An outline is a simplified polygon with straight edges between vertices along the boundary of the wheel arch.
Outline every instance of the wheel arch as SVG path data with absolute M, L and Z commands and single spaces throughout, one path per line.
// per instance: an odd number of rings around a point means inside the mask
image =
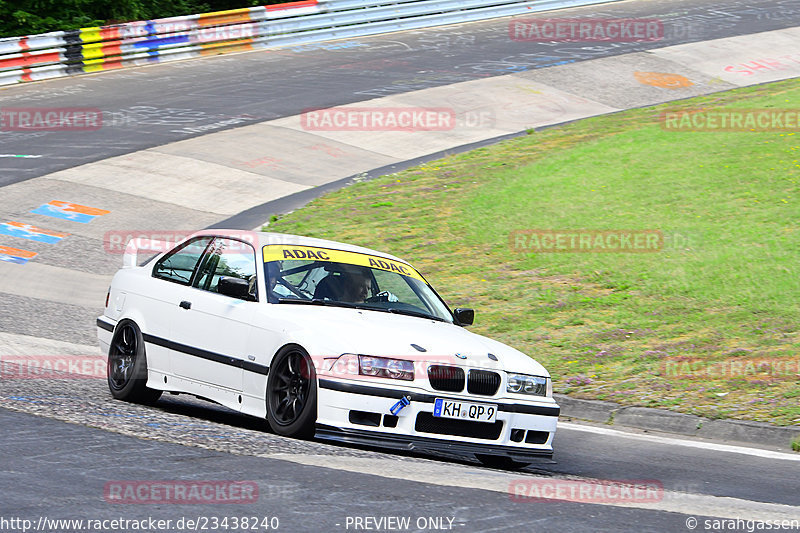
M 284 351 L 291 348 L 297 348 L 304 352 L 311 359 L 315 366 L 315 371 L 319 372 L 319 366 L 324 358 L 312 355 L 312 351 L 307 348 L 307 345 L 297 340 L 290 340 L 283 343 L 274 350 L 270 357 L 269 366 L 271 369 L 278 355 Z
M 141 312 L 130 310 L 133 312 L 126 313 L 117 319 L 112 334 L 112 342 L 115 337 L 119 329 L 120 325 L 126 322 L 131 322 L 139 329 L 142 334 L 146 334 L 147 330 L 145 326 L 146 320 Z

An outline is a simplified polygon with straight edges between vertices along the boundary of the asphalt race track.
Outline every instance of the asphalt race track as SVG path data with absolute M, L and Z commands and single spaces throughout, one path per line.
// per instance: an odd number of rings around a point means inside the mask
M 754 520 L 800 520 L 800 454 L 634 431 L 625 433 L 601 427 L 562 423 L 556 438 L 554 462 L 541 462 L 518 472 L 485 468 L 469 457 L 425 456 L 282 438 L 266 430 L 263 422 L 185 396 L 165 396 L 154 408 L 112 401 L 103 379 L 0 380 L 0 531 L 23 531 L 18 519 L 31 520 L 27 530 L 54 531 L 125 531 L 137 529 L 130 524 L 55 524 L 49 520 L 172 520 L 167 527 L 143 527 L 153 531 L 219 530 L 338 531 L 748 531 Z M 564 66 L 669 46 L 799 27 L 800 7 L 796 0 L 711 1 L 633 1 L 562 11 L 557 16 L 583 15 L 598 18 L 662 18 L 666 39 L 649 43 L 614 43 L 592 46 L 514 41 L 508 38 L 508 19 L 182 62 L 0 89 L 0 107 L 91 107 L 103 110 L 105 127 L 93 133 L 0 131 L 0 164 L 0 186 L 9 191 L 24 184 L 51 200 L 74 191 L 67 182 L 35 180 L 54 172 L 147 149 L 298 114 L 307 109 L 334 106 L 517 73 Z M 76 271 L 74 297 L 20 294 L 7 279 L 0 286 L 0 355 L 57 354 L 96 356 L 94 318 L 102 312 L 102 299 L 79 288 L 88 280 L 102 287 L 122 261 L 99 246 L 98 235 L 74 233 L 49 256 L 42 250 L 43 262 L 18 265 L 21 278 Z M 195 482 L 226 480 L 258 486 L 255 501 L 198 503 L 118 503 L 109 496 L 114 483 L 136 480 Z M 562 495 L 540 500 L 514 497 L 522 489 L 569 489 L 575 482 L 602 487 L 605 480 L 656 488 L 650 498 L 570 501 Z M 151 220 L 152 227 L 205 227 L 227 217 L 176 206 Z M 145 200 L 120 194 L 119 211 L 128 227 L 134 227 L 148 208 Z M 231 527 L 230 519 L 259 518 L 258 527 Z M 27 207 L 3 207 L 2 217 L 20 219 Z M 20 205 L 35 199 L 13 196 Z M 204 524 L 206 528 L 187 525 L 187 519 Z M 623 94 L 615 107 L 626 107 Z

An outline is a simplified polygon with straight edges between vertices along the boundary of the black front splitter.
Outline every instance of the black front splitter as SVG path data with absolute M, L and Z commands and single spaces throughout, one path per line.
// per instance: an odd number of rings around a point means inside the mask
M 329 440 L 358 445 L 378 447 L 409 452 L 419 452 L 426 453 L 433 452 L 457 454 L 477 454 L 501 456 L 505 456 L 520 462 L 554 463 L 552 450 L 528 450 L 515 447 L 444 440 L 414 436 L 400 435 L 365 430 L 347 429 L 318 424 L 316 428 L 315 438 Z

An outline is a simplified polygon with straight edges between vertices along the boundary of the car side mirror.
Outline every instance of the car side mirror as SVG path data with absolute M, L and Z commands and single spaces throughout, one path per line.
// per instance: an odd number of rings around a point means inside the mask
M 456 308 L 454 311 L 454 315 L 459 325 L 465 326 L 473 324 L 474 320 L 475 310 L 468 308 Z
M 235 298 L 251 301 L 254 299 L 249 292 L 249 282 L 244 279 L 232 277 L 221 277 L 218 282 L 217 291 L 221 294 Z

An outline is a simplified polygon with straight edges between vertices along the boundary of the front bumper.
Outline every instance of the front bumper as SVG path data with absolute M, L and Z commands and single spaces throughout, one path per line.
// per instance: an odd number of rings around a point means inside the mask
M 320 378 L 316 437 L 357 444 L 378 446 L 401 450 L 464 453 L 506 456 L 521 461 L 551 458 L 553 453 L 552 443 L 555 433 L 560 408 L 550 397 L 541 402 L 521 402 L 507 398 L 485 397 L 445 393 L 433 393 L 412 389 L 401 389 L 355 382 Z M 431 418 L 435 398 L 455 399 L 462 401 L 493 404 L 499 406 L 495 425 L 479 422 L 462 422 L 458 420 Z M 410 404 L 401 410 L 397 417 L 391 416 L 390 409 L 402 397 L 410 398 Z M 472 427 L 461 432 L 460 425 Z
M 367 446 L 375 446 L 403 451 L 440 452 L 462 454 L 479 454 L 507 456 L 514 460 L 522 462 L 530 462 L 551 459 L 553 454 L 553 450 L 525 450 L 515 446 L 491 445 L 403 435 L 355 429 L 343 429 L 317 424 L 315 437 L 322 439 Z

